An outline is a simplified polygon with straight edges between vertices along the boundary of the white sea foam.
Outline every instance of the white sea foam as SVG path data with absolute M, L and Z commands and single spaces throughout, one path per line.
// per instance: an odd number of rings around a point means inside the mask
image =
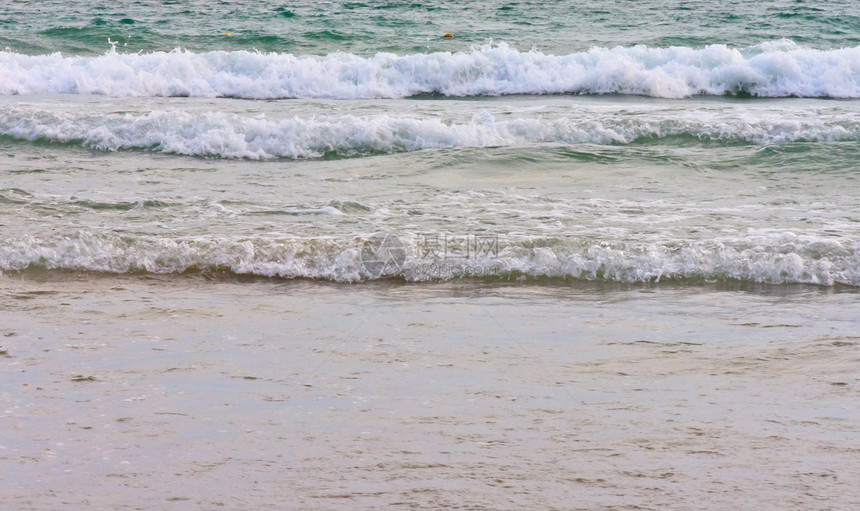
M 179 50 L 141 54 L 122 54 L 112 50 L 98 57 L 52 55 L 30 56 L 5 51 L 0 53 L 0 94 L 99 94 L 115 96 L 174 96 L 264 98 L 395 98 L 423 94 L 454 96 L 525 94 L 630 94 L 669 98 L 742 93 L 765 97 L 793 97 L 860 98 L 860 47 L 826 50 L 802 48 L 787 39 L 740 49 L 715 44 L 699 49 L 685 47 L 651 48 L 643 46 L 592 49 L 588 51 L 558 56 L 535 51 L 521 52 L 505 44 L 477 46 L 468 52 L 397 55 L 382 52 L 369 58 L 346 53 L 335 53 L 324 56 L 298 56 L 280 53 L 224 52 L 195 53 Z
M 380 275 L 378 268 L 365 264 L 366 241 L 360 238 L 343 241 L 328 239 L 180 240 L 160 238 L 131 239 L 85 231 L 73 235 L 38 238 L 30 236 L 4 240 L 0 245 L 0 271 L 18 271 L 36 267 L 49 270 L 93 271 L 119 274 L 141 272 L 165 274 L 193 271 L 226 271 L 236 274 L 292 279 L 301 278 L 354 282 L 390 277 L 413 281 L 446 280 L 468 277 L 501 278 L 558 278 L 629 283 L 680 280 L 736 281 L 775 284 L 801 283 L 828 286 L 838 284 L 860 287 L 860 241 L 778 233 L 752 239 L 723 239 L 695 242 L 668 241 L 661 244 L 619 244 L 571 241 L 537 248 L 533 242 L 507 244 L 502 240 L 497 248 L 477 257 L 442 259 L 423 257 L 409 236 L 398 237 L 403 241 L 403 256 Z
M 766 144 L 800 141 L 831 141 L 860 140 L 860 118 L 850 113 L 823 112 L 813 109 L 773 112 L 702 110 L 683 112 L 675 110 L 655 110 L 643 115 L 627 115 L 616 112 L 573 112 L 568 116 L 555 118 L 533 117 L 497 119 L 486 111 L 474 115 L 470 121 L 460 123 L 434 118 L 406 118 L 381 114 L 365 116 L 346 115 L 297 117 L 275 120 L 219 112 L 193 113 L 178 111 L 156 111 L 145 114 L 100 114 L 47 112 L 26 107 L 0 107 L 0 134 L 20 140 L 78 144 L 95 149 L 109 151 L 140 149 L 184 155 L 258 159 L 291 158 L 313 158 L 329 153 L 348 156 L 442 148 L 528 145 L 533 144 L 626 144 L 687 135 L 701 140 Z

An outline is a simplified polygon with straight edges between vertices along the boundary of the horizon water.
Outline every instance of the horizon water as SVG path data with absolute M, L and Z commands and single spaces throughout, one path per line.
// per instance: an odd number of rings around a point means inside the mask
M 17 472 L 0 489 L 14 509 L 162 509 L 182 506 L 275 509 L 382 507 L 504 509 L 851 509 L 860 505 L 858 447 L 860 304 L 860 12 L 855 2 L 474 2 L 175 2 L 21 1 L 0 8 L 0 358 L 5 367 L 0 397 L 0 462 Z

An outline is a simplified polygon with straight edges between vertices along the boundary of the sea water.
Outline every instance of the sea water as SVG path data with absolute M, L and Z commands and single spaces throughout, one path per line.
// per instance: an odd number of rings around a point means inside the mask
M 65 503 L 120 508 L 154 491 L 153 510 L 189 499 L 200 506 L 278 508 L 381 506 L 511 508 L 678 508 L 848 509 L 860 502 L 856 456 L 860 261 L 860 10 L 855 2 L 411 2 L 76 2 L 17 2 L 0 8 L 0 329 L 7 370 L 2 389 L 0 460 L 23 475 L 0 484 L 17 509 L 60 508 Z

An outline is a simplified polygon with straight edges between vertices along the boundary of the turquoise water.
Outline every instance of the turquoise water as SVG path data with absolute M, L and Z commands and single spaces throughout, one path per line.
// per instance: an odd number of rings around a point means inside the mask
M 786 37 L 806 47 L 823 49 L 857 46 L 860 41 L 860 15 L 853 1 L 798 2 L 794 1 L 745 2 L 675 1 L 658 2 L 599 1 L 512 2 L 482 1 L 460 4 L 449 2 L 308 2 L 272 3 L 245 1 L 198 1 L 179 2 L 149 1 L 128 2 L 121 5 L 107 1 L 81 1 L 73 5 L 60 1 L 10 3 L 0 15 L 0 44 L 25 54 L 60 53 L 93 56 L 105 52 L 109 38 L 131 52 L 169 51 L 177 47 L 197 52 L 219 50 L 230 51 L 255 49 L 266 52 L 322 55 L 337 51 L 369 56 L 381 51 L 405 54 L 439 51 L 461 51 L 473 44 L 503 41 L 525 52 L 532 48 L 560 55 L 599 46 L 699 47 L 716 43 L 740 48 Z M 447 32 L 456 36 L 449 41 L 440 37 Z

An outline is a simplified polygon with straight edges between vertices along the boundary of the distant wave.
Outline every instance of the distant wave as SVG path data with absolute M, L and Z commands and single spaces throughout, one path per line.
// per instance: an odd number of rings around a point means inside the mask
M 544 54 L 538 51 L 521 52 L 505 44 L 479 46 L 466 53 L 437 53 L 400 56 L 386 53 L 365 57 L 339 52 L 324 56 L 298 56 L 282 53 L 253 53 L 248 51 L 195 53 L 180 50 L 142 54 L 120 54 L 113 50 L 99 57 L 71 57 L 58 54 L 32 56 L 0 51 L 0 94 L 97 94 L 115 96 L 182 96 L 268 99 L 277 98 L 397 98 L 429 94 L 452 96 L 527 94 L 624 94 L 671 98 L 681 98 L 696 95 L 746 94 L 763 97 L 801 97 L 860 98 L 860 47 L 826 50 L 805 49 L 786 39 L 740 49 L 715 44 L 699 49 L 685 47 L 649 48 L 645 46 L 602 48 L 560 56 Z
M 676 137 L 688 137 L 707 142 L 767 144 L 803 141 L 860 141 L 860 118 L 850 113 L 822 112 L 816 109 L 794 109 L 777 112 L 701 110 L 682 112 L 672 109 L 648 111 L 641 116 L 602 112 L 572 113 L 570 117 L 497 119 L 487 112 L 478 113 L 466 122 L 457 123 L 436 119 L 401 118 L 382 114 L 367 116 L 352 115 L 297 117 L 278 120 L 216 112 L 192 113 L 177 111 L 157 111 L 146 114 L 100 114 L 48 112 L 28 107 L 0 107 L 0 136 L 40 143 L 72 144 L 104 151 L 147 150 L 183 155 L 249 159 L 314 158 L 325 155 L 356 156 L 445 148 L 530 145 L 535 144 L 631 144 Z
M 119 274 L 134 273 L 176 274 L 191 272 L 227 272 L 231 274 L 290 279 L 304 278 L 343 282 L 360 282 L 385 278 L 421 281 L 447 280 L 473 277 L 493 279 L 527 278 L 555 278 L 628 283 L 670 281 L 735 281 L 771 284 L 860 285 L 860 241 L 784 233 L 776 233 L 748 239 L 727 238 L 704 241 L 667 240 L 663 243 L 637 244 L 570 240 L 556 241 L 549 246 L 535 246 L 541 243 L 502 241 L 479 257 L 437 260 L 421 256 L 409 236 L 402 237 L 402 257 L 384 268 L 375 256 L 368 262 L 367 242 L 374 242 L 372 237 L 338 241 L 331 239 L 253 239 L 249 240 L 134 238 L 83 231 L 71 235 L 42 238 L 28 236 L 0 241 L 0 272 L 43 270 L 87 271 Z

